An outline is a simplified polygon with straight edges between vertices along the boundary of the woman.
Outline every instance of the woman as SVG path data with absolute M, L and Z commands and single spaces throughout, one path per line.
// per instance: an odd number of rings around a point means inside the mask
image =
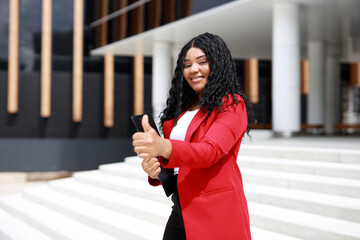
M 143 161 L 142 166 L 144 170 L 149 176 L 150 185 L 159 185 L 160 164 L 165 168 L 173 168 L 177 183 L 172 198 L 174 205 L 164 233 L 164 239 L 178 239 L 199 240 L 224 239 L 228 240 L 237 239 L 246 240 L 251 239 L 247 204 L 243 189 L 242 177 L 236 161 L 242 138 L 246 132 L 250 131 L 248 120 L 252 118 L 250 104 L 240 87 L 235 68 L 230 52 L 225 43 L 219 36 L 208 33 L 204 33 L 194 38 L 183 47 L 179 55 L 166 107 L 161 117 L 161 122 L 164 138 L 160 137 L 149 125 L 147 116 L 143 117 L 142 124 L 145 132 L 133 134 L 133 142 L 134 150 Z

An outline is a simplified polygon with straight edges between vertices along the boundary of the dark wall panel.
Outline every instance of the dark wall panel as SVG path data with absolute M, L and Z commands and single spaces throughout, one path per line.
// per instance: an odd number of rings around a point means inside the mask
M 36 171 L 73 171 L 97 169 L 100 164 L 119 162 L 123 161 L 125 157 L 136 155 L 132 150 L 130 139 L 112 139 L 108 140 L 88 139 L 27 139 L 0 139 L 0 172 L 23 171 L 27 172 Z
M 19 114 L 7 114 L 7 72 L 0 72 L 0 171 L 55 171 L 64 170 L 73 171 L 95 169 L 101 164 L 123 161 L 124 157 L 135 155 L 131 145 L 131 135 L 136 131 L 129 117 L 132 112 L 133 96 L 132 73 L 115 73 L 115 127 L 106 129 L 103 125 L 103 75 L 99 73 L 84 73 L 83 104 L 83 120 L 80 124 L 72 122 L 72 73 L 66 72 L 52 72 L 52 116 L 48 119 L 41 119 L 40 114 L 40 74 L 36 72 L 20 74 L 19 104 Z M 151 102 L 151 73 L 145 73 L 145 112 L 152 115 Z M 151 59 L 146 59 L 145 70 L 151 69 Z
M 76 136 L 75 131 L 76 130 L 75 125 L 72 121 L 72 78 L 71 73 L 61 73 L 52 74 L 52 100 L 51 105 L 52 111 L 50 119 L 42 119 L 39 124 L 42 126 L 41 130 L 40 137 L 48 137 L 65 138 L 73 136 Z
M 130 138 L 133 131 L 130 117 L 132 110 L 132 76 L 129 74 L 115 74 L 115 127 L 107 129 L 103 125 L 103 116 L 104 112 L 103 101 L 104 96 L 103 89 L 103 78 L 102 74 L 96 73 L 85 73 L 83 83 L 83 121 L 75 124 L 72 120 L 72 73 L 56 72 L 52 74 L 52 116 L 48 119 L 42 119 L 40 116 L 40 74 L 35 72 L 31 73 L 21 73 L 20 78 L 19 101 L 19 113 L 13 115 L 7 113 L 7 72 L 0 72 L 0 86 L 2 93 L 0 97 L 0 138 L 104 138 Z M 151 108 L 151 104 L 148 100 L 150 96 L 146 93 L 146 109 Z M 146 80 L 147 86 L 151 85 L 151 77 L 147 75 Z M 147 92 L 151 92 L 151 89 L 146 89 Z

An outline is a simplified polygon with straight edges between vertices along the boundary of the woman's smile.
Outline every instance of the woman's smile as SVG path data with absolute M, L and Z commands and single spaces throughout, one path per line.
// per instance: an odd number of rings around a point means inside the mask
M 192 77 L 191 80 L 193 82 L 199 82 L 200 81 L 205 77 L 201 76 L 194 76 L 196 77 Z

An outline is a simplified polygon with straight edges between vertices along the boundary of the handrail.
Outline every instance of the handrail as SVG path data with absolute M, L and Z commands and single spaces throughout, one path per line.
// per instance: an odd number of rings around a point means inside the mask
M 106 16 L 95 21 L 90 24 L 90 27 L 95 27 L 116 17 L 121 15 L 129 11 L 145 4 L 148 2 L 152 1 L 150 0 L 140 0 L 136 2 L 114 12 Z

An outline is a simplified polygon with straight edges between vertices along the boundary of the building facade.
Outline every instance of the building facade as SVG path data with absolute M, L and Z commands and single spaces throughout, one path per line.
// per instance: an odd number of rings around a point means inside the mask
M 158 117 L 164 106 L 174 61 L 181 46 L 192 37 L 206 31 L 218 34 L 227 42 L 233 54 L 241 84 L 253 103 L 257 122 L 252 128 L 269 129 L 280 136 L 290 136 L 294 134 L 358 134 L 360 122 L 360 47 L 359 18 L 356 9 L 360 9 L 358 1 L 319 0 L 315 1 L 286 1 L 242 0 L 235 1 L 217 0 L 132 0 L 0 0 L 0 160 L 0 171 L 44 171 L 92 169 L 103 163 L 122 161 L 123 157 L 132 154 L 130 139 L 134 129 L 129 116 L 145 112 Z

